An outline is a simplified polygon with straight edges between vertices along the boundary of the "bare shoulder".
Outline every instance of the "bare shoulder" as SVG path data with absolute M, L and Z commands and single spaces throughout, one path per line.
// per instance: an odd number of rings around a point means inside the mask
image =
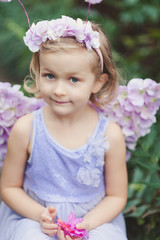
M 116 165 L 118 160 L 118 162 L 125 162 L 126 154 L 126 146 L 125 141 L 122 130 L 121 129 L 119 125 L 114 122 L 110 121 L 107 129 L 106 134 L 109 144 L 109 149 L 106 154 L 108 159 L 109 161 L 109 159 L 113 162 L 115 161 Z
M 17 139 L 21 138 L 22 141 L 26 141 L 26 143 L 28 139 L 29 140 L 30 133 L 32 124 L 33 116 L 33 114 L 31 113 L 29 114 L 27 114 L 18 119 L 14 125 L 11 132 L 10 137 L 11 138 L 15 138 L 13 139 L 17 138 Z
M 30 133 L 32 124 L 32 120 L 33 118 L 32 114 L 27 114 L 17 120 L 12 129 L 10 134 L 8 142 L 7 153 L 5 158 L 3 170 L 5 176 L 6 172 L 8 177 L 9 173 L 10 172 L 14 172 L 18 177 L 18 173 L 19 169 L 24 169 L 26 162 L 28 154 L 28 148 Z
M 124 138 L 123 133 L 119 125 L 116 123 L 112 121 L 110 121 L 106 132 L 106 137 L 107 135 L 108 140 L 112 141 L 116 141 L 116 142 L 120 141 L 124 141 Z
M 14 129 L 16 129 L 20 131 L 25 131 L 32 125 L 33 115 L 34 114 L 31 113 L 27 114 L 23 116 L 18 119 L 17 120 L 14 125 L 13 128 Z

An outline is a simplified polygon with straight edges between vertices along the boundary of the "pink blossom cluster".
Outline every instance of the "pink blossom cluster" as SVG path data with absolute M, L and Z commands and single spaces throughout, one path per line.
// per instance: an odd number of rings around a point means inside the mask
M 11 85 L 10 83 L 4 83 L 0 82 L 0 167 L 2 166 L 4 158 L 6 154 L 7 150 L 7 144 L 9 135 L 12 127 L 15 122 L 18 118 L 39 108 L 44 105 L 44 101 L 33 98 L 26 97 L 20 89 L 20 85 L 16 85 L 12 86 Z
M 150 132 L 152 124 L 156 122 L 156 118 L 155 116 L 160 107 L 160 83 L 156 83 L 156 82 L 150 79 L 146 79 L 144 80 L 139 78 L 135 78 L 130 80 L 127 86 L 120 86 L 119 89 L 118 98 L 113 102 L 107 106 L 106 105 L 105 111 L 109 118 L 113 120 L 118 123 L 121 127 L 126 141 L 127 147 L 131 150 L 135 150 L 137 141 L 140 137 L 144 136 Z M 131 157 L 130 156 L 129 151 L 128 154 L 127 158 Z
M 81 218 L 76 218 L 75 214 L 72 211 L 68 217 L 67 222 L 65 222 L 59 219 L 57 221 L 57 225 L 59 225 L 64 232 L 65 235 L 68 235 L 73 238 L 77 237 L 81 238 L 85 239 L 84 240 L 89 238 L 88 232 L 84 229 L 78 229 L 76 228 L 76 224 L 80 223 L 84 220 Z

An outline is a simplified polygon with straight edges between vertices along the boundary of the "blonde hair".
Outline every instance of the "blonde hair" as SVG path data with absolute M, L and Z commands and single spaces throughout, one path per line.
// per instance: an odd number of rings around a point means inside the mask
M 97 94 L 91 94 L 90 101 L 98 107 L 102 107 L 110 102 L 114 99 L 117 94 L 118 86 L 118 72 L 113 62 L 112 56 L 111 47 L 107 38 L 104 33 L 101 29 L 99 25 L 92 23 L 93 30 L 98 31 L 100 36 L 100 48 L 103 58 L 104 64 L 103 69 L 104 69 L 102 74 L 101 69 L 101 64 L 100 59 L 98 55 L 94 49 L 90 51 L 86 49 L 85 45 L 77 42 L 75 38 L 69 37 L 64 38 L 60 38 L 56 40 L 49 40 L 42 44 L 39 52 L 34 53 L 31 61 L 30 68 L 30 76 L 25 79 L 24 83 L 24 87 L 27 92 L 32 93 L 37 97 L 40 97 L 40 93 L 37 87 L 36 83 L 40 76 L 40 69 L 39 56 L 40 52 L 46 52 L 67 51 L 71 49 L 85 49 L 88 53 L 92 55 L 93 62 L 92 67 L 92 71 L 94 71 L 95 75 L 98 79 L 103 73 L 106 78 L 108 74 L 108 79 L 101 88 Z

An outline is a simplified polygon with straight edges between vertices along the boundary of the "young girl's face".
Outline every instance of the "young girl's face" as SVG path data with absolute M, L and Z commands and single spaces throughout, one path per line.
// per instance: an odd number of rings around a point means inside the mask
M 46 52 L 40 53 L 40 78 L 37 83 L 40 90 L 41 95 L 43 98 L 54 112 L 59 115 L 73 114 L 74 112 L 84 110 L 88 104 L 91 94 L 97 92 L 97 81 L 94 74 L 92 70 L 93 68 L 91 61 L 91 56 L 86 50 L 82 50 L 74 49 L 69 52 L 65 51 L 51 52 Z

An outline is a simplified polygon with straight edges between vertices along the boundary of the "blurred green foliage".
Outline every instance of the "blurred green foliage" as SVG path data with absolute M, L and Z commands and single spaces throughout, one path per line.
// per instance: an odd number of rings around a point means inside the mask
M 160 127 L 160 111 L 157 115 L 158 120 L 156 124 L 153 125 L 150 133 L 144 137 L 139 139 L 136 151 L 132 151 L 132 157 L 128 163 L 129 181 L 128 198 L 128 202 L 126 207 L 124 211 L 128 228 L 128 234 L 129 240 L 135 239 L 135 235 L 137 240 L 149 240 L 151 239 L 156 240 L 160 240 L 160 177 L 160 143 L 159 139 Z
M 160 0 L 104 0 L 100 5 L 92 5 L 89 19 L 101 24 L 109 39 L 113 48 L 113 57 L 124 78 L 128 81 L 132 78 L 136 77 L 141 78 L 150 78 L 160 83 L 160 70 L 159 72 L 160 61 Z M 128 236 L 129 240 L 151 240 L 160 240 L 160 145 L 159 137 L 160 135 L 160 112 L 157 116 L 158 122 L 153 125 L 151 133 L 139 140 L 136 151 L 132 153 L 131 159 L 128 163 L 129 181 L 129 190 L 128 203 L 124 211 L 126 218 Z M 0 69 L 3 70 L 10 81 L 17 83 L 22 83 L 24 78 L 29 73 L 29 64 L 32 54 L 24 44 L 22 39 L 28 29 L 27 19 L 22 8 L 16 0 L 9 3 L 0 3 Z M 29 15 L 31 23 L 43 19 L 51 19 L 59 17 L 62 15 L 68 15 L 75 18 L 79 17 L 85 20 L 88 10 L 88 4 L 81 0 L 33 0 L 22 1 Z

